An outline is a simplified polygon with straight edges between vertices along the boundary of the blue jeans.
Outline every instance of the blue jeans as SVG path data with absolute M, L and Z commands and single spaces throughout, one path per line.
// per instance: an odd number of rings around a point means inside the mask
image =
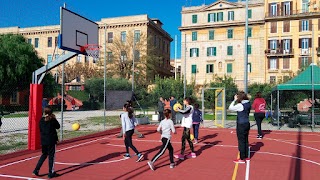
M 198 136 L 199 132 L 200 123 L 198 124 L 193 124 L 194 137 L 197 141 L 198 140 Z

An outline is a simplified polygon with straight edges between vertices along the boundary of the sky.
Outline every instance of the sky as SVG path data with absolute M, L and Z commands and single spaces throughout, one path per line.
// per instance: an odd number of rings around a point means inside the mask
M 163 28 L 170 34 L 173 40 L 176 34 L 178 37 L 178 59 L 180 56 L 180 37 L 181 33 L 178 29 L 181 24 L 181 11 L 183 6 L 193 6 L 205 4 L 210 4 L 216 0 L 87 0 L 89 1 L 81 0 L 0 0 L 0 27 L 7 27 L 18 26 L 22 28 L 27 27 L 53 25 L 58 25 L 60 16 L 59 7 L 66 3 L 66 8 L 94 21 L 99 21 L 103 18 L 125 16 L 131 15 L 148 14 L 149 18 L 157 18 L 161 20 L 163 24 Z M 171 44 L 171 58 L 174 58 L 174 39 Z

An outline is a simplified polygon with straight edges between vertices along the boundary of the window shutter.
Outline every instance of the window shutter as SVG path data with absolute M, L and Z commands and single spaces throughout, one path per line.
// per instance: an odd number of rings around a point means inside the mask
M 285 15 L 284 6 L 284 2 L 281 2 L 281 9 L 282 7 L 281 11 L 281 15 L 284 16 Z
M 190 57 L 192 57 L 192 49 L 190 49 Z
M 217 14 L 216 13 L 212 14 L 214 15 L 214 22 L 218 21 L 217 20 Z
M 320 46 L 320 37 L 318 37 L 318 49 Z
M 299 38 L 299 48 L 301 48 L 302 44 L 302 40 L 303 39 Z
M 293 13 L 293 3 L 292 2 L 288 2 L 290 3 L 290 15 L 294 14 Z
M 206 73 L 209 73 L 209 68 L 207 63 L 206 68 Z
M 281 15 L 280 14 L 280 3 L 277 3 L 277 16 Z
M 268 41 L 268 51 L 270 49 L 271 45 L 271 41 L 269 39 Z
M 308 42 L 309 46 L 309 48 L 312 48 L 312 38 L 309 38 Z
M 303 31 L 302 30 L 302 21 L 300 19 L 299 24 L 299 32 Z
M 303 58 L 299 57 L 299 63 L 298 61 L 299 65 L 299 69 L 301 69 L 302 65 L 302 59 Z
M 213 51 L 214 56 L 216 56 L 216 46 L 215 48 L 214 46 Z
M 279 58 L 276 59 L 277 66 L 276 66 L 278 70 L 279 68 Z
M 318 30 L 320 30 L 320 19 L 318 19 Z
M 312 20 L 310 18 L 309 23 L 309 31 L 312 31 Z
M 290 51 L 292 48 L 292 44 L 293 46 L 292 41 L 292 39 L 289 40 L 290 46 Z
M 268 59 L 268 69 L 270 69 L 270 60 L 272 59 Z
M 210 22 L 210 12 L 208 15 L 208 22 Z
M 199 56 L 199 48 L 196 48 L 196 52 L 198 58 Z
M 278 49 L 282 49 L 282 40 L 278 40 Z
M 223 21 L 223 12 L 221 12 L 221 21 Z
M 211 55 L 210 54 L 210 48 L 208 46 L 207 51 L 207 56 Z

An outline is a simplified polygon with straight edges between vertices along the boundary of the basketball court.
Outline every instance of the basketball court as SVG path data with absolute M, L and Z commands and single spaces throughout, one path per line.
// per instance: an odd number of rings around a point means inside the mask
M 55 171 L 62 175 L 56 179 L 164 179 L 181 179 L 183 174 L 187 179 L 205 179 L 209 178 L 220 179 L 295 179 L 302 179 L 315 180 L 319 178 L 318 172 L 320 171 L 320 135 L 313 133 L 272 131 L 267 131 L 263 140 L 255 139 L 256 131 L 250 131 L 249 141 L 251 146 L 251 159 L 250 163 L 237 165 L 232 162 L 238 155 L 236 134 L 234 129 L 222 129 L 200 128 L 200 143 L 195 145 L 195 150 L 198 158 L 193 159 L 175 160 L 177 165 L 174 169 L 169 169 L 169 162 L 168 151 L 155 163 L 156 169 L 155 171 L 150 170 L 147 161 L 151 159 L 159 150 L 162 143 L 160 141 L 160 134 L 155 131 L 156 126 L 148 125 L 137 128 L 147 137 L 142 139 L 138 139 L 134 136 L 133 144 L 146 156 L 141 162 L 136 162 L 136 155 L 129 159 L 124 159 L 125 147 L 122 139 L 114 137 L 120 129 L 110 130 L 95 136 L 79 138 L 72 141 L 58 145 L 56 154 Z M 29 151 L 15 157 L 2 156 L 0 164 L 0 179 L 47 179 L 48 166 L 46 161 L 40 172 L 40 177 L 32 176 L 32 172 L 41 154 L 39 151 L 35 152 Z M 173 135 L 172 142 L 175 153 L 179 153 L 181 146 L 181 140 L 182 128 L 177 128 L 178 133 Z M 186 153 L 190 152 L 187 147 Z

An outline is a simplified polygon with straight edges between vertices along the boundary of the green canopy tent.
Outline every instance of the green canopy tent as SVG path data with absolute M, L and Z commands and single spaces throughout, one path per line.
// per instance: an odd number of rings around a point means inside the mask
M 285 83 L 275 86 L 272 90 L 272 92 L 276 91 L 277 97 L 277 110 L 280 111 L 279 104 L 279 91 L 291 91 L 304 90 L 308 90 L 312 92 L 312 103 L 315 100 L 314 93 L 315 90 L 320 90 L 320 68 L 316 65 L 312 63 L 309 67 L 302 72 L 297 76 Z M 314 104 L 312 107 L 312 127 L 314 127 Z M 279 126 L 280 128 L 279 123 L 279 113 L 277 113 L 278 128 Z M 272 108 L 272 95 L 273 93 L 271 93 L 271 110 Z

